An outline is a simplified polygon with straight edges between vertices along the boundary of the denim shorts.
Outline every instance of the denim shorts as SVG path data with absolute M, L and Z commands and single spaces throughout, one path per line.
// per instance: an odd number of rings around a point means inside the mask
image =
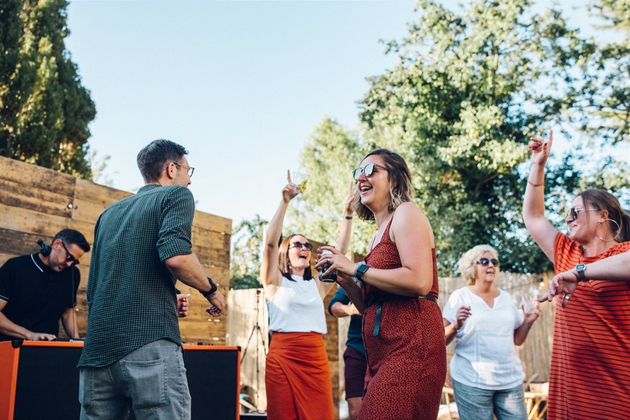
M 104 420 L 126 419 L 132 408 L 137 420 L 142 420 L 147 418 L 168 420 L 177 419 L 190 419 L 191 399 L 188 387 L 181 346 L 169 340 L 159 340 L 148 344 L 128 354 L 118 361 L 108 366 L 98 368 L 86 367 L 80 368 L 79 399 L 81 406 L 81 420 L 95 419 Z
M 459 415 L 461 420 L 493 420 L 493 413 L 498 420 L 526 420 L 527 416 L 524 397 L 523 385 L 521 384 L 509 389 L 499 390 L 487 390 L 475 387 L 465 385 L 453 380 L 453 388 Z

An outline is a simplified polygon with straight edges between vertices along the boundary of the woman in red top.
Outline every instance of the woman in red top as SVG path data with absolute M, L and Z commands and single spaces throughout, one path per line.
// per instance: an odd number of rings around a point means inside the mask
M 586 280 L 587 264 L 630 250 L 630 217 L 624 212 L 616 198 L 604 190 L 588 189 L 579 194 L 573 201 L 566 219 L 570 235 L 561 234 L 544 215 L 544 169 L 552 143 L 551 131 L 547 142 L 534 137 L 529 147 L 532 152 L 532 164 L 524 200 L 523 215 L 527 229 L 546 255 L 554 262 L 555 271 L 559 273 L 573 269 L 580 282 L 573 293 L 560 296 L 557 304 L 551 365 L 548 410 L 548 419 L 560 419 L 627 418 L 630 407 L 630 380 L 630 364 L 626 361 L 630 350 L 630 281 Z M 594 391 L 598 397 L 593 399 Z
M 337 270 L 338 281 L 363 316 L 363 333 L 368 367 L 363 401 L 356 419 L 436 419 L 438 414 L 441 395 L 446 373 L 446 358 L 443 326 L 440 309 L 437 303 L 438 290 L 436 257 L 433 233 L 427 217 L 414 203 L 410 172 L 403 158 L 397 154 L 385 149 L 377 149 L 368 154 L 353 174 L 358 187 L 355 193 L 355 208 L 359 218 L 376 221 L 377 229 L 369 245 L 365 263 L 356 264 L 332 247 L 321 247 L 320 250 L 328 250 L 334 253 L 319 258 L 316 268 L 331 263 L 330 271 Z M 361 281 L 361 288 L 353 281 L 352 275 Z

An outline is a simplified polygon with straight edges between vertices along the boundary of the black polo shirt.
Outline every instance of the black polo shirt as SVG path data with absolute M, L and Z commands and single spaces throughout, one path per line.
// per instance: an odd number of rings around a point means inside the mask
M 7 302 L 2 312 L 10 321 L 33 332 L 44 333 L 58 335 L 59 329 L 59 320 L 66 309 L 76 306 L 76 295 L 80 282 L 80 272 L 75 266 L 56 272 L 42 262 L 37 253 L 13 258 L 7 261 L 0 269 L 0 300 Z M 15 338 L 0 334 L 2 340 Z

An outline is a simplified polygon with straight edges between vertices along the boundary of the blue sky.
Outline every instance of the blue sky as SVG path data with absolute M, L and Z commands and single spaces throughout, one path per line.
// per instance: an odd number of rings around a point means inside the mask
M 379 39 L 401 38 L 412 15 L 413 1 L 246 1 L 74 1 L 68 7 L 68 25 L 72 34 L 66 40 L 66 45 L 97 107 L 97 119 L 89 126 L 92 133 L 90 144 L 100 156 L 111 155 L 106 171 L 115 188 L 134 191 L 143 184 L 135 164 L 135 156 L 144 145 L 157 138 L 168 138 L 189 148 L 189 163 L 196 168 L 191 188 L 198 202 L 198 209 L 238 221 L 258 215 L 270 219 L 280 199 L 280 191 L 286 181 L 286 169 L 297 169 L 300 152 L 309 134 L 326 114 L 350 126 L 357 122 L 356 102 L 367 90 L 366 76 L 379 74 L 396 62 L 385 54 Z
M 99 114 L 91 125 L 90 146 L 101 156 L 110 155 L 105 173 L 116 189 L 136 191 L 143 184 L 135 163 L 136 152 L 156 138 L 167 138 L 183 145 L 189 150 L 188 163 L 196 168 L 190 188 L 198 201 L 199 210 L 239 221 L 257 215 L 270 220 L 280 199 L 280 191 L 286 182 L 286 169 L 298 169 L 300 151 L 314 127 L 327 115 L 350 127 L 357 125 L 357 102 L 368 89 L 366 77 L 381 74 L 396 63 L 394 56 L 385 56 L 381 39 L 399 39 L 406 34 L 407 24 L 414 19 L 413 0 L 356 1 L 109 1 L 73 0 L 68 7 L 68 24 L 71 34 L 66 40 L 66 46 L 78 67 L 84 86 L 90 90 Z M 568 10 L 578 2 L 562 1 Z M 452 7 L 459 2 L 444 1 Z

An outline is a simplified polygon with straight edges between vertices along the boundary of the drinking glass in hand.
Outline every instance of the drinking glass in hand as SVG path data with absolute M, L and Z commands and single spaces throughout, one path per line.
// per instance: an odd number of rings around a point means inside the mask
M 308 182 L 309 176 L 308 174 L 299 172 L 292 171 L 291 175 L 292 177 L 292 182 L 297 185 L 298 185 L 298 193 L 304 193 L 305 190 Z

